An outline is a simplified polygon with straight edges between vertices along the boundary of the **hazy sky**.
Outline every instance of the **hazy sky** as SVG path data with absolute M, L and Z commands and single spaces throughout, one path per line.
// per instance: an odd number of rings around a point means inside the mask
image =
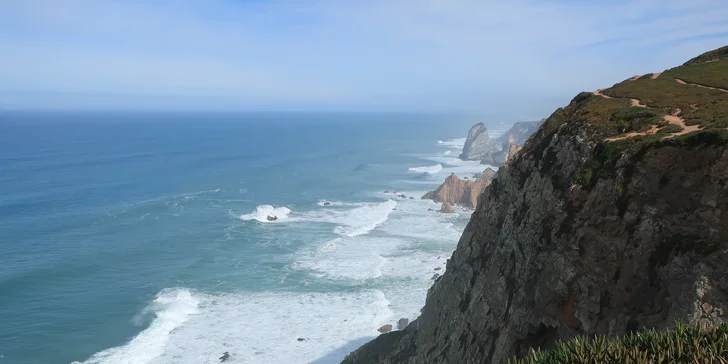
M 278 110 L 386 110 L 491 112 L 498 110 L 527 118 L 545 116 L 580 91 L 609 86 L 630 76 L 670 68 L 704 51 L 728 44 L 728 0 L 501 0 L 495 1 L 441 0 L 247 0 L 0 0 L 0 106 L 42 108 L 192 108 Z

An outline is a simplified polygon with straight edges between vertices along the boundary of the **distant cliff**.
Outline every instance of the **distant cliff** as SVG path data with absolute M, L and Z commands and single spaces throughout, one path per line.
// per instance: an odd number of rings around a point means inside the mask
M 482 123 L 478 123 L 471 128 L 468 134 L 462 153 L 458 158 L 465 160 L 478 160 L 483 163 L 493 165 L 497 164 L 493 161 L 493 154 L 499 151 L 495 141 L 490 138 L 487 127 Z
M 502 135 L 496 138 L 496 142 L 501 145 L 513 144 L 516 145 L 523 145 L 529 137 L 535 133 L 544 120 L 538 121 L 516 122 L 509 130 Z
M 728 92 L 728 47 L 694 58 L 687 64 L 664 72 L 635 77 L 603 90 L 578 94 L 569 105 L 554 112 L 485 190 L 443 274 L 430 288 L 421 316 L 405 329 L 382 335 L 349 355 L 343 363 L 505 363 L 509 358 L 526 355 L 531 349 L 549 350 L 558 341 L 581 335 L 619 335 L 644 328 L 672 327 L 676 319 L 713 326 L 728 319 Z

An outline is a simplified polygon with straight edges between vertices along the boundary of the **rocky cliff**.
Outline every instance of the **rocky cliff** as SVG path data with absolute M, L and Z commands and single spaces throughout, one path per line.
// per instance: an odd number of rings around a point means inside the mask
M 421 199 L 428 199 L 445 204 L 449 206 L 456 205 L 468 208 L 475 208 L 477 205 L 477 199 L 486 187 L 491 183 L 491 179 L 486 177 L 480 178 L 474 181 L 470 180 L 464 180 L 459 178 L 453 173 L 435 190 L 425 194 Z
M 482 123 L 478 123 L 471 128 L 468 134 L 462 153 L 459 158 L 463 160 L 479 160 L 487 164 L 496 164 L 493 160 L 493 154 L 499 151 L 495 141 L 489 136 L 487 127 Z
M 529 137 L 535 133 L 544 120 L 539 121 L 516 122 L 507 132 L 497 138 L 496 137 L 496 142 L 502 145 L 514 144 L 517 145 L 523 145 Z
M 443 274 L 430 289 L 420 317 L 403 330 L 382 335 L 349 355 L 344 363 L 504 363 L 513 356 L 523 356 L 532 348 L 552 349 L 556 341 L 580 335 L 603 334 L 613 336 L 644 328 L 667 328 L 678 318 L 711 325 L 728 319 L 728 83 L 728 52 L 715 51 L 674 69 L 627 80 L 604 90 L 577 95 L 569 105 L 553 113 L 511 162 L 500 169 L 495 180 L 485 190 Z

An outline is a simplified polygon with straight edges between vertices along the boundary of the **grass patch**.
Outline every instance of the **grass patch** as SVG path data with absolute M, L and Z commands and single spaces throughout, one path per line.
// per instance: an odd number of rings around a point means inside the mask
M 674 329 L 666 330 L 643 330 L 639 332 L 628 334 L 620 338 L 608 339 L 602 336 L 592 338 L 580 337 L 558 345 L 555 349 L 549 352 L 537 351 L 522 359 L 512 359 L 508 363 L 517 364 L 560 364 L 565 363 L 580 364 L 603 363 L 607 364 L 688 363 L 713 363 L 728 364 L 728 324 L 724 323 L 715 328 L 704 328 L 700 326 L 686 326 L 678 322 Z
M 675 68 L 665 72 L 664 76 L 673 79 L 677 78 L 687 82 L 707 86 L 728 89 L 728 60 L 728 59 L 713 62 L 689 65 Z
M 690 65 L 702 63 L 722 59 L 728 59 L 728 45 L 720 48 L 704 53 L 688 61 L 684 64 L 685 66 Z
M 678 83 L 668 74 L 676 69 L 666 72 L 659 78 L 655 80 L 642 79 L 622 82 L 602 92 L 606 95 L 622 99 L 634 98 L 639 100 L 644 104 L 665 114 L 671 114 L 680 108 L 682 117 L 689 123 L 702 125 L 704 128 L 722 120 L 728 120 L 728 93 Z M 725 67 L 724 72 L 728 78 L 728 67 Z

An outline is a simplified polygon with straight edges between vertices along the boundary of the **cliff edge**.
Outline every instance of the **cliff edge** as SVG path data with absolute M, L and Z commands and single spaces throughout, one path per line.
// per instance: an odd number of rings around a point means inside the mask
M 549 350 L 558 341 L 581 335 L 601 334 L 615 336 L 641 329 L 670 327 L 678 319 L 711 326 L 726 321 L 728 316 L 728 87 L 728 53 L 725 48 L 702 55 L 677 68 L 660 73 L 637 76 L 606 89 L 578 94 L 569 105 L 554 112 L 485 190 L 443 274 L 430 288 L 421 316 L 403 330 L 382 335 L 347 356 L 343 363 L 503 363 L 515 356 L 522 357 L 535 348 Z

